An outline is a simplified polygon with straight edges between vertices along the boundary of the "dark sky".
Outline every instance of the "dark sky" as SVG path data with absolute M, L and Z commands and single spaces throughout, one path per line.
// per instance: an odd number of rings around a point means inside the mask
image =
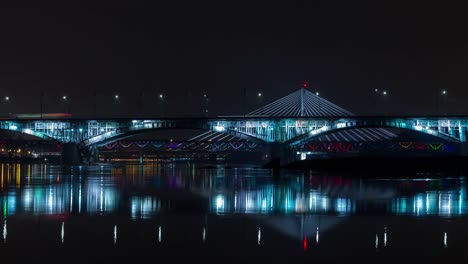
M 297 90 L 305 80 L 309 82 L 311 91 L 319 91 L 321 96 L 357 114 L 367 114 L 387 112 L 394 114 L 434 114 L 437 109 L 437 91 L 448 89 L 446 99 L 439 98 L 439 112 L 468 115 L 467 99 L 468 95 L 468 40 L 466 15 L 462 6 L 449 5 L 440 0 L 436 6 L 425 2 L 412 6 L 379 1 L 375 4 L 361 4 L 326 1 L 326 5 L 312 0 L 310 4 L 294 4 L 286 0 L 282 6 L 270 3 L 241 5 L 236 2 L 219 1 L 220 5 L 182 4 L 170 6 L 151 6 L 142 2 L 109 6 L 105 8 L 74 7 L 0 8 L 0 112 L 29 113 L 40 111 L 40 92 L 44 91 L 44 112 L 63 112 L 67 107 L 76 116 L 94 115 L 94 97 L 98 102 L 96 112 L 97 116 L 136 115 L 157 116 L 161 110 L 167 115 L 202 115 L 203 95 L 206 91 L 211 100 L 209 105 L 210 115 L 240 114 Z M 383 96 L 374 94 L 374 88 L 389 92 L 384 106 Z M 157 95 L 162 90 L 166 103 L 163 108 L 158 104 Z M 59 101 L 64 93 L 71 98 L 68 107 Z M 121 99 L 120 104 L 114 104 L 112 95 L 119 92 Z M 259 102 L 256 97 L 257 92 L 263 92 L 263 102 Z M 6 94 L 13 99 L 8 104 L 3 100 Z

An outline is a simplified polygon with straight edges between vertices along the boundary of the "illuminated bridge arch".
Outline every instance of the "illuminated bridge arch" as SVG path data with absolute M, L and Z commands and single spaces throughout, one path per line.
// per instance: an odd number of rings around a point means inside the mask
M 384 135 L 391 136 L 391 133 L 384 128 L 394 128 L 413 131 L 427 135 L 433 136 L 449 142 L 459 143 L 465 140 L 465 133 L 461 126 L 447 127 L 448 133 L 441 132 L 440 121 L 438 120 L 424 119 L 415 119 L 411 118 L 407 119 L 399 118 L 363 118 L 350 118 L 334 120 L 323 126 L 317 129 L 311 130 L 294 138 L 289 139 L 285 144 L 290 146 L 294 146 L 321 136 L 348 130 L 356 130 L 371 129 L 374 137 L 379 137 L 379 134 L 387 137 Z
M 199 128 L 185 127 L 167 127 L 163 128 L 150 128 L 134 129 L 125 133 L 115 134 L 112 136 L 104 138 L 104 139 L 100 136 L 87 140 L 88 142 L 83 145 L 89 145 L 93 144 L 99 147 L 137 135 L 146 133 L 150 132 L 168 130 L 174 129 L 187 130 L 197 130 L 203 133 L 199 134 L 190 138 L 185 142 L 198 141 L 208 142 L 215 141 L 226 141 L 239 140 L 248 141 L 256 143 L 262 143 L 262 140 L 252 136 L 244 134 L 238 133 L 232 133 L 229 131 L 218 132 L 220 131 Z M 167 138 L 168 141 L 171 138 Z
M 43 133 L 33 131 L 33 130 L 25 128 L 26 129 L 19 129 L 15 126 L 9 126 L 8 128 L 2 127 L 0 127 L 0 131 L 5 131 L 13 133 L 22 134 L 24 134 L 30 136 L 39 140 L 43 140 L 53 142 L 60 143 L 60 140 Z
M 18 131 L 45 139 L 54 139 L 63 143 L 76 143 L 86 147 L 100 145 L 136 134 L 161 129 L 198 129 L 217 132 L 236 136 L 247 140 L 265 142 L 272 142 L 290 145 L 300 144 L 303 140 L 325 133 L 352 128 L 362 129 L 367 128 L 398 128 L 412 130 L 432 135 L 447 140 L 457 142 L 465 142 L 468 125 L 468 117 L 415 117 L 367 116 L 358 116 L 304 89 L 300 90 L 277 100 L 245 115 L 190 118 L 122 119 L 101 119 L 97 120 L 87 119 L 23 119 L 19 117 L 11 120 L 0 120 L 0 129 Z

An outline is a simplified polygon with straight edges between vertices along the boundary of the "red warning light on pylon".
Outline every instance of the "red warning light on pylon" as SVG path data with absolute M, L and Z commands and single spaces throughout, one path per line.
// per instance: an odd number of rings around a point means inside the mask
M 304 82 L 303 85 L 304 88 L 307 88 L 308 87 L 308 83 Z

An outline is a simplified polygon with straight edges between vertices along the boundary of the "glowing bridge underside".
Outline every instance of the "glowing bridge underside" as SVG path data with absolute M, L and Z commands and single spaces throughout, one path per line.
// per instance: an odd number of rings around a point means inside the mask
M 458 143 L 466 140 L 466 132 L 468 125 L 468 117 L 427 117 L 355 116 L 350 112 L 304 89 L 302 89 L 243 116 L 228 116 L 193 118 L 173 118 L 141 119 L 129 120 L 125 119 L 111 120 L 57 119 L 50 120 L 32 119 L 17 119 L 0 121 L 0 129 L 19 132 L 50 140 L 78 143 L 83 146 L 102 146 L 138 134 L 150 131 L 168 129 L 198 129 L 204 131 L 219 132 L 212 134 L 212 141 L 222 141 L 220 137 L 224 137 L 227 141 L 235 141 L 234 137 L 253 142 L 278 142 L 290 146 L 294 146 L 312 141 L 383 141 L 395 139 L 398 135 L 395 131 L 387 128 L 396 128 L 400 130 L 409 130 L 428 135 L 447 141 Z

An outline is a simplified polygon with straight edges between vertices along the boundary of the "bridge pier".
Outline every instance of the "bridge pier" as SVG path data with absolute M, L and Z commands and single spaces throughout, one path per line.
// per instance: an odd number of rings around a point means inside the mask
M 460 145 L 460 155 L 464 157 L 468 157 L 468 143 L 466 140 L 465 142 L 461 142 Z
M 64 143 L 62 149 L 62 158 L 61 160 L 62 164 L 71 165 L 84 164 L 93 163 L 98 161 L 98 152 L 97 147 L 93 146 L 87 147 L 81 147 L 76 143 Z
M 284 166 L 294 161 L 294 153 L 292 153 L 292 149 L 286 145 L 278 142 L 271 142 L 273 143 L 268 143 L 268 151 L 270 159 L 266 167 L 271 167 L 274 169 L 279 169 Z
M 83 162 L 79 146 L 75 143 L 63 143 L 62 151 L 61 156 L 62 157 L 61 162 L 62 164 L 71 165 L 80 164 Z

